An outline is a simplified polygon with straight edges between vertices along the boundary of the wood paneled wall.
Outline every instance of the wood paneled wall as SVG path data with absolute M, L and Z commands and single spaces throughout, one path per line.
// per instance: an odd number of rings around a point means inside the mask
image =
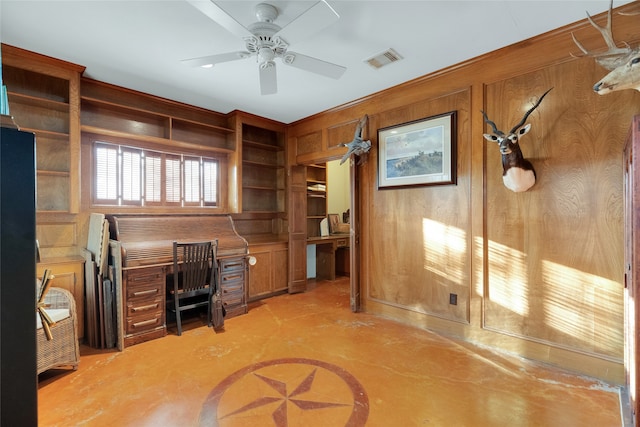
M 292 124 L 289 129 L 292 156 L 299 164 L 341 157 L 345 151 L 328 140 L 340 125 L 353 130 L 354 122 L 365 113 L 370 117 L 366 136 L 373 144 L 367 163 L 359 167 L 361 196 L 361 283 L 364 311 L 391 317 L 406 323 L 464 337 L 469 340 L 621 384 L 624 380 L 623 353 L 623 192 L 622 149 L 632 117 L 640 112 L 640 92 L 628 91 L 599 96 L 591 88 L 606 72 L 591 58 L 576 58 L 571 31 L 591 49 L 605 48 L 600 36 L 585 20 L 393 88 Z M 377 190 L 377 129 L 454 110 L 458 113 L 458 185 Z M 481 110 L 507 132 L 549 87 L 554 88 L 528 120 L 533 129 L 521 139 L 521 148 L 537 170 L 537 184 L 526 193 L 514 193 L 503 186 L 500 154 L 496 145 L 486 142 L 481 134 L 491 131 L 484 123 Z M 614 15 L 615 39 L 635 43 L 640 42 L 639 17 Z M 457 305 L 449 304 L 449 294 L 457 294 Z M 636 10 L 633 3 L 617 10 Z

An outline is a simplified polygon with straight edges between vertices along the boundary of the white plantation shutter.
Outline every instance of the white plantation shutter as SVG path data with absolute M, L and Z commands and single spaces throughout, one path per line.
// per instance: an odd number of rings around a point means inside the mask
M 169 203 L 181 203 L 181 176 L 180 165 L 181 161 L 179 156 L 171 156 L 167 155 L 165 159 L 165 171 L 166 169 L 165 181 L 166 201 Z
M 93 204 L 119 206 L 125 205 L 146 206 L 169 206 L 214 207 L 218 205 L 220 163 L 218 159 L 190 155 L 172 154 L 124 146 L 101 141 L 94 141 Z
M 162 155 L 159 153 L 149 152 L 145 152 L 145 162 L 144 166 L 145 176 L 145 192 L 144 197 L 146 204 L 162 202 Z
M 94 187 L 94 202 L 104 204 L 117 204 L 118 200 L 118 182 L 117 178 L 118 174 L 117 164 L 118 152 L 118 147 L 109 145 L 97 144 L 95 146 L 95 157 L 94 155 L 95 166 L 94 170 L 96 171 Z
M 184 203 L 191 205 L 195 204 L 200 205 L 200 160 L 198 159 L 185 157 L 184 162 Z
M 142 186 L 142 155 L 141 150 L 126 147 L 121 147 L 122 177 L 122 203 L 138 205 L 142 204 L 141 190 Z
M 218 162 L 211 159 L 203 159 L 203 181 L 204 185 L 203 192 L 203 202 L 205 206 L 216 206 L 217 204 L 218 171 Z

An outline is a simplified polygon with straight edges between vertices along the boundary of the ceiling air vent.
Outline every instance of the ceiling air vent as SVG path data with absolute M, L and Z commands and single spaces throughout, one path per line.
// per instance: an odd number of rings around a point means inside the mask
M 404 58 L 397 53 L 394 49 L 390 48 L 364 61 L 372 67 L 378 69 L 384 66 L 397 61 L 398 61 Z

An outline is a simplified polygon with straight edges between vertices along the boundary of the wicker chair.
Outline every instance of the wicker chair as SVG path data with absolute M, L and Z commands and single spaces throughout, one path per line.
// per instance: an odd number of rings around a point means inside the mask
M 76 312 L 75 301 L 71 293 L 65 289 L 52 287 L 48 291 L 45 297 L 46 308 L 51 310 L 60 309 L 69 309 L 69 316 L 63 319 L 58 321 L 50 327 L 52 335 L 52 339 L 48 340 L 43 327 L 37 328 L 37 373 L 39 374 L 49 369 L 63 367 L 71 367 L 76 371 L 80 360 L 78 337 L 77 336 L 77 316 Z

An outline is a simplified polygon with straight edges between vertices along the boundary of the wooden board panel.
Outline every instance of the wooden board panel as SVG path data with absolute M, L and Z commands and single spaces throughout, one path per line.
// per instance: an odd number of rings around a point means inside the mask
M 256 258 L 256 262 L 255 265 L 250 265 L 249 270 L 249 276 L 248 295 L 249 299 L 254 299 L 267 294 L 271 293 L 273 288 L 272 283 L 271 271 L 272 267 L 271 262 L 271 253 L 267 250 L 261 252 L 250 250 L 250 255 Z
M 470 141 L 469 115 L 470 91 L 464 90 L 433 100 L 425 101 L 379 114 L 378 128 L 389 126 L 454 110 L 458 111 L 458 184 L 449 186 L 417 186 L 412 188 L 379 190 L 374 192 L 372 202 L 376 208 L 368 212 L 375 227 L 367 231 L 371 244 L 368 248 L 371 257 L 370 274 L 378 280 L 371 283 L 369 296 L 377 301 L 414 311 L 433 315 L 463 322 L 469 322 L 469 301 L 471 281 L 471 261 L 472 240 L 467 231 L 470 225 L 469 187 L 470 183 L 470 154 L 468 148 Z M 371 153 L 369 164 L 377 164 L 377 153 Z M 457 295 L 457 305 L 450 304 L 450 294 Z
M 78 242 L 77 227 L 75 223 L 45 223 L 38 221 L 36 228 L 36 233 L 41 249 L 45 249 L 55 247 L 65 247 L 76 246 Z
M 37 135 L 37 170 L 43 170 L 61 172 L 70 172 L 70 163 L 69 142 L 68 138 L 62 138 L 50 137 L 43 135 Z
M 301 136 L 297 138 L 296 147 L 296 154 L 298 155 L 315 152 L 322 151 L 322 132 L 314 132 L 309 134 Z
M 622 284 L 623 262 L 622 167 L 621 154 L 629 122 L 619 112 L 634 110 L 634 92 L 602 97 L 579 89 L 598 79 L 602 73 L 589 58 L 487 85 L 487 113 L 494 122 L 508 130 L 546 89 L 555 87 L 528 120 L 533 128 L 521 141 L 522 150 L 535 166 L 538 175 L 536 185 L 526 193 L 513 193 L 502 185 L 500 155 L 496 146 L 487 145 L 487 203 L 487 277 L 484 319 L 486 327 L 511 334 L 618 359 L 622 357 L 623 335 L 623 301 Z
M 282 291 L 287 289 L 288 281 L 288 251 L 287 247 L 276 249 L 274 249 L 272 253 L 273 288 L 274 292 Z
M 328 128 L 328 143 L 327 149 L 337 148 L 343 143 L 347 143 L 353 140 L 355 131 L 359 121 L 359 119 L 353 120 L 346 123 L 339 124 Z M 363 135 L 366 137 L 366 130 Z M 348 151 L 344 147 L 344 152 Z

